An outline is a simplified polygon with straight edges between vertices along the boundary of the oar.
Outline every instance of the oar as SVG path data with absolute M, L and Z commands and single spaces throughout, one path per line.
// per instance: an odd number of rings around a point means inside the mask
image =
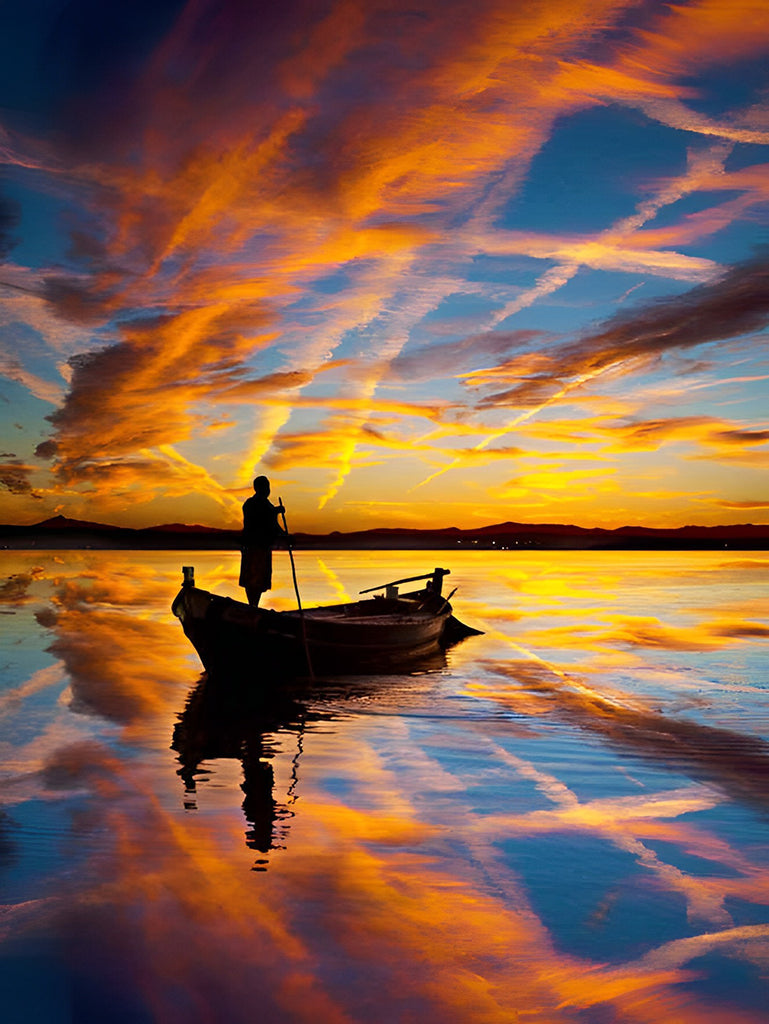
M 283 528 L 286 534 L 286 541 L 290 559 L 293 581 L 300 617 L 303 644 L 310 677 L 310 679 L 315 679 L 307 641 L 305 621 L 297 579 L 294 560 L 286 518 L 285 509 L 282 513 Z M 284 508 L 282 500 L 279 496 L 279 505 Z

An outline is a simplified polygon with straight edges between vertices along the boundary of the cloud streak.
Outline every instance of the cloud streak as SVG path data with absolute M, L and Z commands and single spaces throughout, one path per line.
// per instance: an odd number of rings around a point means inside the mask
M 540 358 L 545 369 L 533 374 L 527 372 L 526 355 L 469 377 L 468 382 L 475 387 L 508 379 L 517 383 L 502 391 L 495 390 L 481 398 L 479 406 L 537 406 L 568 386 L 610 371 L 626 373 L 667 354 L 728 340 L 763 330 L 769 322 L 769 260 L 763 256 L 729 269 L 719 281 L 696 287 L 680 296 L 656 302 L 612 318 L 594 332 L 556 347 Z

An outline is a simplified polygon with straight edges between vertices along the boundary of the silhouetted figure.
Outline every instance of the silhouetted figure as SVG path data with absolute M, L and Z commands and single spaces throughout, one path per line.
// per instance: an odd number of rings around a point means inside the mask
M 271 588 L 272 574 L 272 546 L 279 537 L 285 536 L 285 532 L 278 523 L 278 516 L 286 511 L 283 505 L 274 506 L 269 500 L 270 482 L 266 476 L 257 476 L 253 482 L 254 494 L 243 503 L 243 529 L 241 563 L 239 585 L 245 588 L 249 605 L 257 607 L 263 593 Z

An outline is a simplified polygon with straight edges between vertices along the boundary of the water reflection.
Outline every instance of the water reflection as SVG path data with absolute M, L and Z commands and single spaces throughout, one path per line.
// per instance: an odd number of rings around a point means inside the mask
M 505 662 L 488 661 L 484 665 L 487 675 L 501 680 L 497 686 L 491 681 L 469 685 L 470 692 L 489 698 L 519 713 L 531 715 L 554 715 L 569 723 L 602 736 L 622 749 L 650 760 L 658 767 L 715 785 L 733 799 L 746 802 L 766 813 L 769 809 L 769 743 L 760 738 L 675 717 L 652 710 L 626 696 L 620 699 L 608 696 L 577 677 L 557 672 L 553 667 L 529 661 L 517 660 Z
M 194 809 L 197 805 L 196 798 L 199 778 L 208 776 L 206 763 L 222 759 L 236 759 L 242 764 L 244 798 L 242 806 L 247 823 L 246 846 L 263 854 L 285 842 L 298 780 L 298 769 L 304 728 L 308 720 L 317 720 L 320 716 L 309 711 L 307 706 L 289 692 L 279 690 L 267 696 L 244 687 L 231 685 L 229 680 L 204 675 L 189 696 L 184 710 L 174 730 L 171 748 L 177 752 L 181 767 L 177 770 L 185 786 L 185 808 Z M 278 732 L 295 735 L 297 750 L 292 762 L 291 786 L 281 803 L 275 799 L 275 783 L 272 759 L 274 752 L 274 735 Z M 259 859 L 254 867 L 263 868 L 267 862 Z
M 258 686 L 245 683 L 240 673 L 230 676 L 204 674 L 189 694 L 173 731 L 171 749 L 177 753 L 180 766 L 177 772 L 184 785 L 184 807 L 192 812 L 198 808 L 199 783 L 208 781 L 218 760 L 239 761 L 242 770 L 243 812 L 247 823 L 246 846 L 263 854 L 285 846 L 296 801 L 305 730 L 321 722 L 331 722 L 347 709 L 380 706 L 399 701 L 413 689 L 415 681 L 446 668 L 445 651 L 437 650 L 410 661 L 410 670 L 395 675 L 382 671 L 381 675 L 324 677 L 301 681 L 274 680 L 269 686 L 261 676 Z M 278 799 L 273 765 L 276 757 L 292 747 L 286 788 Z M 259 858 L 255 863 L 256 870 L 265 870 L 268 860 Z
M 13 567 L 0 593 L 6 674 L 0 699 L 3 771 L 0 858 L 3 1019 L 56 1024 L 90 1020 L 159 1024 L 268 1021 L 390 1024 L 395 1021 L 567 1024 L 757 1024 L 764 1020 L 769 959 L 769 878 L 767 817 L 766 560 L 702 557 L 638 559 L 529 556 L 451 559 L 464 617 L 487 628 L 486 636 L 449 652 L 448 665 L 424 676 L 334 682 L 284 693 L 269 705 L 211 688 L 167 606 L 177 582 L 179 557 L 110 554 L 46 563 L 40 553 Z M 308 600 L 321 602 L 367 585 L 393 556 L 336 553 L 299 566 Z M 210 553 L 200 574 L 208 581 L 238 578 L 224 555 Z M 54 977 L 54 995 L 43 1008 L 40 979 Z M 273 600 L 290 605 L 292 593 L 278 590 Z

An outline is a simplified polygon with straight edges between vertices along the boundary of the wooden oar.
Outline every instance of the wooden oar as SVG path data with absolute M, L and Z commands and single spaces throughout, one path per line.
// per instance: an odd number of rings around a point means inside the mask
M 282 498 L 278 497 L 279 504 L 284 510 L 282 514 L 283 527 L 286 535 L 286 541 L 290 559 L 293 581 L 300 617 L 303 644 L 310 677 L 311 679 L 315 678 L 311 661 L 307 639 L 305 621 L 297 579 L 294 560 L 287 523 L 284 506 L 283 505 Z

